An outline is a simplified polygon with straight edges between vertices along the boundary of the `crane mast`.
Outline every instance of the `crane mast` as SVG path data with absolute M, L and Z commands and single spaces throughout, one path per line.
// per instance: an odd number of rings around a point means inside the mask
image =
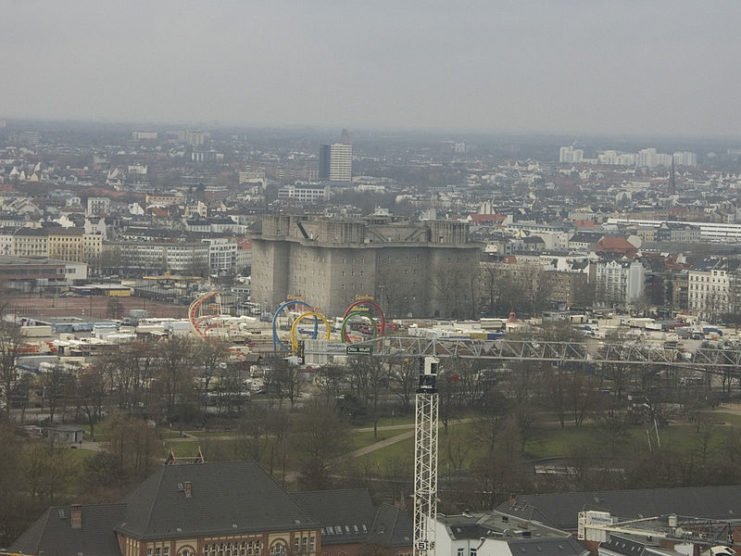
M 439 400 L 436 383 L 438 371 L 439 359 L 433 356 L 421 357 L 419 363 L 419 384 L 415 398 L 415 460 L 414 483 L 414 531 L 413 548 L 415 556 L 430 556 L 435 554 L 435 529 L 437 510 L 438 425 L 438 414 Z

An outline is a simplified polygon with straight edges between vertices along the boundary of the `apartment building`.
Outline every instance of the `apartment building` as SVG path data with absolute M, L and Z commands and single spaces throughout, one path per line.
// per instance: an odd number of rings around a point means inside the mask
M 595 263 L 595 301 L 607 305 L 626 305 L 637 302 L 644 294 L 645 278 L 645 268 L 638 260 L 610 260 Z
M 739 278 L 737 274 L 738 262 L 724 258 L 710 258 L 703 261 L 688 272 L 688 305 L 691 312 L 705 319 L 714 320 L 725 314 L 731 313 L 737 309 L 738 303 L 735 293 L 739 286 Z

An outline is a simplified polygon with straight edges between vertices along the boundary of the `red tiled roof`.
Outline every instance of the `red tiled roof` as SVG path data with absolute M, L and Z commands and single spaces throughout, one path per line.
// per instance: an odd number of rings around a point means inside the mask
M 502 224 L 506 218 L 506 215 L 488 214 L 471 214 L 470 216 L 473 222 L 477 224 L 487 225 L 493 225 Z
M 633 253 L 637 252 L 636 247 L 629 243 L 625 238 L 619 237 L 604 237 L 595 244 L 595 250 L 598 251 L 616 253 Z

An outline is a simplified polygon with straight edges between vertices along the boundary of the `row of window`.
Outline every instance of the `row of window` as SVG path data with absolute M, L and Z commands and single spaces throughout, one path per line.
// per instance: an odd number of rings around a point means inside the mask
M 203 556 L 260 556 L 262 552 L 262 541 L 245 541 L 228 543 L 209 543 L 204 546 L 203 552 Z
M 322 534 L 339 535 L 343 534 L 343 526 L 338 525 L 336 526 L 327 526 L 321 530 Z M 344 534 L 352 534 L 350 533 L 358 534 L 360 533 L 360 529 L 358 525 L 353 525 L 352 528 L 348 525 L 344 525 Z M 365 535 L 368 531 L 366 524 L 361 524 L 362 531 Z

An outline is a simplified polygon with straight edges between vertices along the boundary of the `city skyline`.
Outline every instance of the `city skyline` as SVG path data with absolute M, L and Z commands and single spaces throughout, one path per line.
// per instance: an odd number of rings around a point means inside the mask
M 698 10 L 690 2 L 620 3 L 588 3 L 571 0 L 558 3 L 471 2 L 463 9 L 442 3 L 376 3 L 372 7 L 326 2 L 292 6 L 281 2 L 265 5 L 174 3 L 112 5 L 78 1 L 62 5 L 40 2 L 8 4 L 3 11 L 7 31 L 0 40 L 5 53 L 0 68 L 5 77 L 2 118 L 138 122 L 217 121 L 223 125 L 308 125 L 411 129 L 454 129 L 478 131 L 542 133 L 610 133 L 737 137 L 741 122 L 734 98 L 741 76 L 734 58 L 741 41 L 734 31 L 741 19 L 741 6 L 731 2 L 714 2 L 712 9 Z

